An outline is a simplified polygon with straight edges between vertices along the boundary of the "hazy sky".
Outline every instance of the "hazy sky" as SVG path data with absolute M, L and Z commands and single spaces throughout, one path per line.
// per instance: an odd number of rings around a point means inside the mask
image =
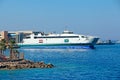
M 91 35 L 97 36 L 103 39 L 120 39 L 120 0 L 0 0 L 0 31 L 5 30 L 13 31 L 20 30 L 31 30 L 38 31 L 51 32 L 55 31 L 59 33 L 63 31 L 63 30 L 67 28 L 69 30 L 73 31 L 73 32 L 82 34 Z

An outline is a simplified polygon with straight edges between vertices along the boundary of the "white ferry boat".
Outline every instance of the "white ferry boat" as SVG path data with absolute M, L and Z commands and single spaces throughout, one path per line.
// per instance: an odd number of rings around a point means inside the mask
M 30 47 L 34 48 L 32 47 L 45 48 L 53 48 L 51 49 L 60 48 L 64 49 L 69 48 L 75 49 L 84 48 L 94 48 L 94 46 L 98 40 L 100 38 L 92 36 L 87 36 L 83 35 L 75 34 L 73 32 L 66 30 L 64 31 L 60 34 L 56 34 L 54 33 L 46 34 L 42 33 L 34 34 L 35 33 L 28 35 L 30 36 L 26 36 L 26 38 L 24 38 L 22 43 L 18 43 L 18 45 L 21 47 L 23 47 L 32 48 Z

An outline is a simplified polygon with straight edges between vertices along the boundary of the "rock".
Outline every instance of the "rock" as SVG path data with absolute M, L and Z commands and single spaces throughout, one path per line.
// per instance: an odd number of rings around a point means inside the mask
M 50 68 L 54 67 L 52 64 L 47 64 L 47 68 Z
M 0 62 L 0 69 L 17 69 L 30 68 L 50 68 L 54 67 L 54 65 L 50 63 L 49 64 L 45 64 L 43 61 L 39 62 L 34 62 L 27 60 L 20 60 L 16 61 L 12 61 Z

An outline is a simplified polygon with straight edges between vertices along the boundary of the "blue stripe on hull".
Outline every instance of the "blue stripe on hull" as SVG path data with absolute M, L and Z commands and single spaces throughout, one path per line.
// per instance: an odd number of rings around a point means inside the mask
M 91 49 L 89 48 L 93 49 L 95 47 L 93 46 L 22 46 L 21 48 L 34 49 L 34 48 L 37 49 L 35 48 L 42 49 Z

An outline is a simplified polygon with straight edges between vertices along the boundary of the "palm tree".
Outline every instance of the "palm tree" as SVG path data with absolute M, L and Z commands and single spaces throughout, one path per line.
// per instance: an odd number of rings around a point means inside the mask
M 4 52 L 6 49 L 6 40 L 4 39 L 3 38 L 0 42 L 0 60 L 5 61 L 3 60 L 7 60 L 6 55 L 5 57 Z
M 10 50 L 10 59 L 12 59 L 14 55 L 13 56 L 14 48 L 15 44 L 16 45 L 15 41 L 11 39 L 10 41 L 9 39 L 8 47 Z
M 15 40 L 11 39 L 10 38 L 8 45 L 9 50 L 10 48 L 10 59 L 13 60 L 19 59 L 19 55 L 20 55 L 19 51 L 17 50 L 16 49 L 17 44 L 16 44 Z
M 4 39 L 3 38 L 0 42 L 0 54 L 3 55 L 4 55 L 4 51 L 6 50 L 6 40 Z
M 0 40 L 0 54 L 2 54 L 2 49 L 3 45 L 2 47 L 2 42 Z

